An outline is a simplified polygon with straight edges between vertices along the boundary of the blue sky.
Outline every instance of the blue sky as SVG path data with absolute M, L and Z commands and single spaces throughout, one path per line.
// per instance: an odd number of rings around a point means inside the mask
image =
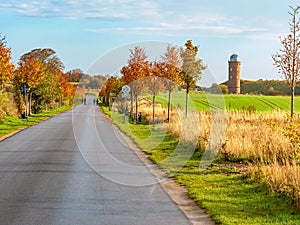
M 21 55 L 35 48 L 50 48 L 54 49 L 63 62 L 67 70 L 79 68 L 86 72 L 90 70 L 91 65 L 102 56 L 115 50 L 118 56 L 118 49 L 125 46 L 125 54 L 130 46 L 137 42 L 151 41 L 169 43 L 180 46 L 184 45 L 186 40 L 192 39 L 194 44 L 200 45 L 198 57 L 202 58 L 217 82 L 227 81 L 228 59 L 233 52 L 240 55 L 242 65 L 241 74 L 243 79 L 282 79 L 273 64 L 271 56 L 281 48 L 279 37 L 285 35 L 289 32 L 289 5 L 294 6 L 300 5 L 299 0 L 254 0 L 250 1 L 236 0 L 194 0 L 176 1 L 166 0 L 162 1 L 146 0 L 93 0 L 85 1 L 67 0 L 61 1 L 55 0 L 51 1 L 39 0 L 0 0 L 0 31 L 6 38 L 8 44 L 12 50 L 13 60 L 16 64 Z M 106 71 L 98 71 L 92 73 L 106 73 Z M 147 52 L 152 50 L 146 48 Z

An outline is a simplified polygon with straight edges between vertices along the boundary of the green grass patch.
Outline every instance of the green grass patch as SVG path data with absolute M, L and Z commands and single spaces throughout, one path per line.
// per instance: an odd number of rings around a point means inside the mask
M 63 112 L 68 110 L 72 108 L 72 106 L 62 106 L 64 107 L 57 108 L 49 111 L 45 111 L 41 113 L 37 114 L 34 114 L 28 117 L 28 119 L 23 119 L 16 117 L 7 117 L 4 122 L 0 124 L 0 137 L 11 133 L 21 129 L 24 128 L 31 126 L 47 118 L 52 116 Z
M 107 116 L 111 116 L 111 112 L 108 106 L 101 102 L 100 101 L 99 105 L 101 108 L 104 114 L 109 115 Z
M 300 215 L 286 195 L 277 195 L 270 192 L 266 185 L 262 183 L 251 181 L 245 175 L 241 175 L 238 170 L 231 166 L 220 168 L 216 166 L 203 171 L 198 169 L 203 152 L 196 152 L 186 161 L 184 152 L 186 148 L 185 144 L 180 144 L 176 139 L 169 134 L 163 131 L 162 128 L 156 125 L 138 124 L 125 124 L 123 115 L 119 114 L 113 114 L 112 117 L 115 124 L 135 141 L 143 151 L 150 155 L 151 160 L 159 165 L 168 172 L 169 176 L 174 178 L 177 182 L 183 185 L 188 189 L 189 195 L 200 206 L 205 209 L 217 224 L 232 225 L 236 224 L 241 225 L 261 225 L 265 224 L 286 225 L 293 225 L 300 224 Z M 175 155 L 173 149 L 177 149 Z M 175 165 L 177 170 L 175 171 Z
M 189 96 L 189 109 L 204 110 L 208 111 L 212 109 L 223 109 L 224 107 L 228 110 L 250 111 L 263 112 L 270 112 L 276 110 L 285 111 L 289 112 L 290 110 L 291 100 L 290 96 L 270 96 L 248 95 L 225 95 L 211 94 L 191 93 Z M 174 92 L 172 94 L 171 103 L 172 107 L 176 107 L 185 108 L 185 92 Z M 162 106 L 167 107 L 168 94 L 161 94 L 157 99 L 158 103 L 162 104 Z M 300 96 L 295 96 L 295 112 L 300 112 Z
M 236 224 L 241 225 L 255 225 L 270 224 L 283 225 L 300 224 L 300 215 L 295 208 L 291 206 L 290 200 L 284 195 L 280 196 L 270 193 L 268 188 L 263 184 L 248 182 L 242 175 L 238 174 L 236 170 L 230 168 L 212 169 L 202 172 L 196 169 L 185 168 L 173 176 L 178 182 L 186 186 L 189 191 L 189 196 L 196 201 L 197 204 L 206 209 L 207 213 L 219 224 L 230 225 Z

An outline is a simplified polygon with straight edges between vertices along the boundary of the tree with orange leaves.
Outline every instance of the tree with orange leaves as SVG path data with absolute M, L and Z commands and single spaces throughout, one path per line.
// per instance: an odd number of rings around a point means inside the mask
M 18 109 L 21 114 L 23 113 L 23 108 L 25 102 L 25 113 L 26 117 L 29 113 L 30 115 L 31 95 L 29 100 L 28 97 L 27 93 L 29 94 L 31 89 L 37 85 L 40 81 L 44 79 L 45 75 L 45 72 L 44 72 L 41 64 L 32 56 L 30 57 L 23 58 L 21 57 L 18 64 L 18 68 L 16 70 L 14 78 L 14 82 L 15 90 L 16 94 L 15 99 L 16 100 Z M 21 89 L 24 84 L 26 88 L 24 95 L 24 103 L 21 97 Z
M 42 66 L 43 70 L 45 73 L 45 78 L 35 86 L 32 91 L 32 95 L 34 103 L 33 108 L 35 112 L 41 111 L 49 107 L 54 108 L 61 100 L 64 91 L 62 86 L 60 82 L 62 79 L 64 66 L 63 64 L 56 54 L 54 50 L 48 48 L 44 49 L 35 49 L 28 53 L 23 56 L 24 58 L 33 56 L 37 60 L 39 61 Z
M 108 78 L 105 84 L 106 85 L 103 85 L 99 93 L 99 96 L 102 97 L 103 97 L 103 102 L 108 105 L 110 106 L 111 102 L 112 99 L 118 95 L 122 88 L 123 84 L 120 78 L 113 76 L 112 76 Z
M 45 73 L 43 69 L 41 64 L 32 56 L 27 58 L 23 59 L 20 59 L 14 78 L 14 83 L 19 85 L 20 87 L 22 83 L 27 83 L 29 87 L 30 88 L 34 87 L 38 83 L 45 78 Z
M 35 112 L 41 111 L 49 104 L 53 103 L 53 108 L 55 101 L 60 100 L 63 92 L 63 88 L 61 86 L 60 81 L 62 81 L 61 76 L 63 76 L 63 71 L 64 67 L 63 64 L 57 56 L 55 51 L 51 49 L 45 48 L 47 49 L 35 49 L 21 56 L 19 61 L 14 80 L 16 92 L 20 93 L 21 84 L 26 83 L 28 86 L 28 91 L 30 91 L 29 102 L 33 101 L 33 106 Z
M 100 90 L 99 92 L 99 96 L 102 102 L 105 103 L 106 103 L 106 98 L 105 100 L 106 96 L 106 85 L 104 84 Z
M 138 97 L 143 89 L 143 82 L 141 82 L 141 79 L 150 75 L 150 71 L 149 64 L 147 60 L 147 56 L 144 48 L 139 47 L 141 46 L 137 46 L 133 49 L 130 49 L 130 57 L 129 55 L 128 65 L 123 67 L 121 71 L 122 75 L 122 82 L 125 84 L 130 86 L 131 90 L 131 115 L 135 122 L 137 121 L 138 107 Z M 133 97 L 135 100 L 135 117 L 133 114 Z
M 13 72 L 15 67 L 14 64 L 11 63 L 11 49 L 6 46 L 6 42 L 5 37 L 1 38 L 1 33 L 0 35 L 0 91 L 2 91 L 7 83 L 11 81 L 13 77 Z
M 111 102 L 111 99 L 113 94 L 112 92 L 113 86 L 115 83 L 117 79 L 116 77 L 112 76 L 109 78 L 108 79 L 106 83 L 106 90 L 105 94 L 106 100 L 106 104 L 110 106 Z
M 65 74 L 61 73 L 59 76 L 59 82 L 61 89 L 61 93 L 62 103 L 64 98 L 67 98 L 68 102 L 67 104 L 71 104 L 71 102 L 73 99 L 76 92 L 76 90 L 75 85 L 72 84 L 68 82 L 67 77 L 66 78 Z

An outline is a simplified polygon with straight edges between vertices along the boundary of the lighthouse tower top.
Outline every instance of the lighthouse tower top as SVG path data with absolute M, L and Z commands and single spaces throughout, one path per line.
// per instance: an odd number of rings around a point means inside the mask
M 230 57 L 230 61 L 232 62 L 236 62 L 240 61 L 240 59 L 238 55 L 236 54 L 232 54 Z

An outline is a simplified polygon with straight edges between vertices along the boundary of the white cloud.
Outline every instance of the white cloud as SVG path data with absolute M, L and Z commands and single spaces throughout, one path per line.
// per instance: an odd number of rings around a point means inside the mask
M 258 27 L 240 27 L 225 25 L 209 25 L 203 24 L 195 25 L 197 24 L 179 23 L 175 24 L 163 23 L 142 27 L 141 26 L 127 27 L 126 28 L 122 27 L 100 28 L 92 29 L 86 29 L 90 32 L 105 33 L 128 34 L 147 35 L 173 36 L 186 36 L 187 34 L 190 36 L 215 37 L 241 37 L 253 39 L 257 38 L 260 39 L 266 39 L 271 37 L 271 34 L 266 35 L 266 29 Z
M 0 2 L 0 9 L 10 10 L 11 11 L 21 15 L 36 17 L 54 17 L 77 18 L 96 18 L 106 20 L 111 20 L 118 19 L 122 20 L 131 18 L 135 18 L 139 16 L 145 16 L 149 17 L 158 16 L 159 14 L 157 11 L 156 5 L 154 2 L 147 0 L 135 1 L 137 0 L 94 0 L 84 1 L 66 0 L 62 1 L 54 0 L 50 1 L 44 0 L 37 1 L 25 0 L 17 1 L 19 0 L 11 0 L 7 2 Z
M 234 16 L 229 16 L 215 10 L 201 7 L 187 8 L 185 2 L 173 4 L 166 0 L 165 4 L 152 0 L 80 0 L 66 0 L 62 1 L 58 0 L 12 0 L 4 2 L 0 1 L 0 9 L 8 10 L 17 14 L 34 17 L 56 17 L 84 19 L 97 19 L 101 21 L 118 21 L 118 27 L 113 23 L 109 27 L 89 28 L 88 31 L 93 32 L 128 34 L 137 34 L 171 36 L 183 36 L 187 34 L 191 36 L 236 37 L 266 39 L 273 38 L 274 34 L 273 30 L 277 30 L 280 24 L 276 19 L 269 20 L 265 20 L 259 25 L 255 24 L 250 21 L 243 21 L 242 17 L 238 15 Z

